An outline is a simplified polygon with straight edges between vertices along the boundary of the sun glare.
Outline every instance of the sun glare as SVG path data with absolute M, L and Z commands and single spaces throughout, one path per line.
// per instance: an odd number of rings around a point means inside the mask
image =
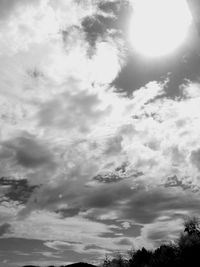
M 183 43 L 186 36 L 192 19 L 186 0 L 136 0 L 134 7 L 134 12 L 133 16 L 131 20 L 130 31 L 130 37 L 134 50 L 146 56 L 151 57 L 158 57 L 166 55 L 174 51 Z

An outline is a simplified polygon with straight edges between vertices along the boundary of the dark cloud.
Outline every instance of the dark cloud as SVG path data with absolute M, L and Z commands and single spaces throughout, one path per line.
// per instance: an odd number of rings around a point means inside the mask
M 118 238 L 119 236 L 115 234 L 117 233 L 114 232 L 112 233 L 103 233 L 99 235 L 100 237 L 105 238 Z
M 99 15 L 99 14 L 87 17 L 82 21 L 82 27 L 86 35 L 86 39 L 89 43 L 92 48 L 95 48 L 96 43 L 99 38 L 106 38 L 109 33 L 109 30 L 115 30 L 115 35 L 116 33 L 119 35 L 124 37 L 122 38 L 127 38 L 128 24 L 132 10 L 130 5 L 128 1 L 108 1 L 104 2 L 100 2 L 98 7 L 100 11 L 104 11 L 104 15 Z
M 141 235 L 141 230 L 143 227 L 142 225 L 136 224 L 132 224 L 131 223 L 130 228 L 124 229 L 121 230 L 121 232 L 123 235 L 123 237 L 137 237 Z M 116 228 L 116 232 L 118 231 Z
M 164 187 L 159 187 L 156 189 L 151 189 L 147 190 L 139 187 L 132 189 L 124 180 L 120 183 L 104 183 L 92 188 L 84 188 L 81 195 L 74 189 L 74 194 L 72 189 L 65 187 L 65 191 L 62 198 L 59 200 L 59 189 L 56 194 L 55 190 L 50 193 L 46 192 L 46 197 L 40 199 L 45 203 L 41 204 L 39 199 L 38 205 L 51 210 L 54 209 L 64 217 L 75 216 L 81 212 L 90 211 L 94 211 L 85 215 L 87 217 L 93 220 L 97 216 L 105 214 L 109 214 L 109 212 L 116 212 L 118 220 L 134 221 L 140 224 L 152 223 L 159 217 L 165 215 L 166 213 L 171 216 L 174 216 L 182 211 L 183 212 L 194 213 L 198 211 L 200 201 L 198 194 L 184 189 L 182 183 L 181 185 L 173 186 L 173 181 L 169 180 Z M 56 209 L 59 205 L 59 203 L 67 203 L 69 207 L 61 209 Z M 129 229 L 124 229 L 122 232 L 130 234 Z
M 183 190 L 182 187 L 177 187 L 168 189 L 163 187 L 159 187 L 155 189 L 146 190 L 143 188 L 139 188 L 131 189 L 128 185 L 122 184 L 112 184 L 112 186 L 106 186 L 100 187 L 82 198 L 83 206 L 87 209 L 94 208 L 98 210 L 95 214 L 99 214 L 98 211 L 103 214 L 115 211 L 117 215 L 119 220 L 132 220 L 138 223 L 143 224 L 150 223 L 154 222 L 157 218 L 166 214 L 166 213 L 171 216 L 177 216 L 180 218 L 180 214 L 178 215 L 177 214 L 181 212 L 179 211 L 197 214 L 200 201 L 198 194 L 191 191 Z
M 122 165 L 114 169 L 116 170 L 112 171 L 105 171 L 102 173 L 98 174 L 92 178 L 95 180 L 101 183 L 105 183 L 109 184 L 110 183 L 114 183 L 119 182 L 123 180 L 131 177 L 132 178 L 136 178 L 143 175 L 143 173 L 139 171 L 135 171 L 134 173 L 129 173 L 128 169 L 127 168 L 127 163 L 123 163 Z
M 84 204 L 89 208 L 108 208 L 112 206 L 116 200 L 117 198 L 118 197 L 114 195 L 106 192 L 104 196 L 101 192 L 96 192 L 95 196 L 94 194 L 89 195 L 84 201 Z
M 32 136 L 27 135 L 27 136 L 18 137 L 18 138 L 4 142 L 3 144 L 4 148 L 7 148 L 10 153 L 10 156 L 15 160 L 17 164 L 24 166 L 22 167 L 31 168 L 37 168 L 47 164 L 52 164 L 54 163 L 53 156 L 51 152 L 48 148 L 46 144 L 43 143 Z
M 125 162 L 123 164 L 115 169 L 115 171 L 123 173 L 125 173 L 127 168 L 128 164 L 129 163 Z
M 78 188 L 65 185 L 64 184 L 56 189 L 54 188 L 47 190 L 41 190 L 37 200 L 37 208 L 42 208 L 57 212 L 63 217 L 70 217 L 75 216 L 83 212 L 88 219 L 93 220 L 96 218 L 102 218 L 100 216 L 114 212 L 119 220 L 136 222 L 142 225 L 155 222 L 159 217 L 165 215 L 173 217 L 175 216 L 180 218 L 182 213 L 194 214 L 198 212 L 200 201 L 199 195 L 191 190 L 185 190 L 184 185 L 174 179 L 169 180 L 165 186 L 152 189 L 146 189 L 143 187 L 134 187 L 134 190 L 129 183 L 128 185 L 129 180 L 125 180 L 118 183 L 101 183 L 93 187 L 84 187 Z M 124 229 L 121 227 L 119 231 L 117 230 L 114 232 L 127 235 L 131 234 L 129 230 L 135 228 L 131 226 L 130 229 Z M 58 207 L 65 204 L 66 202 L 68 207 L 59 209 Z M 62 198 L 58 197 L 62 192 Z M 140 231 L 140 226 L 136 232 Z
M 37 79 L 45 77 L 44 76 L 44 75 L 39 69 L 35 67 L 36 68 L 29 69 L 27 72 L 28 76 L 29 76 L 34 79 Z
M 101 183 L 114 183 L 119 182 L 125 179 L 130 178 L 136 178 L 143 175 L 144 174 L 140 171 L 134 170 L 130 170 L 129 165 L 131 164 L 128 162 L 123 162 L 118 167 L 112 166 L 112 162 L 111 164 L 106 165 L 107 170 L 101 172 L 92 178 L 95 180 Z M 108 141 L 107 148 L 104 152 L 105 155 L 105 152 L 112 155 L 112 154 L 116 155 L 121 153 L 119 152 L 123 149 L 122 148 L 121 144 L 122 138 L 113 138 L 115 139 L 111 139 Z M 112 140 L 114 140 L 114 142 L 109 142 Z
M 182 212 L 185 212 L 189 214 L 193 214 L 198 213 L 200 202 L 200 200 L 197 193 L 193 193 L 192 191 L 184 190 L 180 187 L 161 188 L 147 190 L 138 188 L 134 190 L 126 185 L 125 184 L 115 184 L 99 187 L 99 189 L 94 189 L 81 197 L 79 200 L 75 205 L 72 204 L 70 212 L 76 211 L 78 213 L 82 211 L 92 210 L 93 212 L 85 216 L 91 220 L 95 219 L 95 217 L 113 212 L 117 215 L 118 220 L 134 221 L 140 224 L 147 224 L 155 222 L 160 216 L 166 215 L 172 218 L 182 218 Z M 112 233 L 110 237 L 116 237 L 114 233 L 119 233 L 125 236 L 131 236 L 134 232 L 136 236 L 140 234 L 141 226 L 136 227 L 132 226 L 126 230 L 122 228 Z
M 94 177 L 93 180 L 95 180 L 101 183 L 113 183 L 118 182 L 124 179 L 117 174 L 113 173 L 107 173 L 105 174 L 99 174 Z
M 105 219 L 107 220 L 98 220 L 95 218 L 91 218 L 93 222 L 94 221 L 95 221 L 103 223 L 107 225 L 113 226 L 112 225 L 118 226 L 112 231 L 114 232 L 110 233 L 103 233 L 102 232 L 101 237 L 110 238 L 119 238 L 119 236 L 122 236 L 124 238 L 130 238 L 137 237 L 141 235 L 141 230 L 143 227 L 143 225 L 130 223 L 130 224 L 129 228 L 126 228 L 122 227 L 122 220 L 117 220 L 115 219 L 111 220 Z
M 81 210 L 81 208 L 77 207 L 77 208 L 75 207 L 73 208 L 62 208 L 57 210 L 56 212 L 62 215 L 62 217 L 66 218 L 67 217 L 72 217 L 78 215 Z
M 0 14 L 1 18 L 4 18 L 11 13 L 13 8 L 20 2 L 19 0 L 8 0 L 10 1 L 4 0 L 0 0 Z M 24 2 L 24 1 L 20 1 L 22 2 Z
M 23 254 L 23 260 L 27 254 L 27 257 L 32 254 L 32 257 L 36 257 L 36 254 L 33 254 L 39 251 L 44 251 L 48 252 L 49 251 L 53 251 L 53 249 L 49 248 L 48 248 L 44 245 L 44 241 L 38 240 L 29 239 L 21 238 L 1 238 L 0 241 L 0 252 L 1 250 L 0 259 L 0 263 L 3 258 L 5 259 L 7 257 L 15 263 L 11 266 L 16 266 L 16 260 L 22 260 L 22 256 Z
M 0 225 L 0 236 L 2 236 L 7 233 L 9 233 L 11 229 L 11 225 L 7 223 L 3 223 L 5 224 Z
M 200 203 L 200 200 L 197 194 L 195 193 L 183 191 L 182 189 L 171 189 L 167 190 L 163 188 L 157 188 L 157 189 L 145 191 L 143 190 L 136 192 L 131 198 L 126 205 L 122 210 L 122 215 L 125 218 L 133 219 L 137 222 L 144 224 L 147 223 L 151 223 L 155 221 L 158 217 L 166 213 L 171 213 L 171 216 L 178 211 L 184 211 L 193 212 L 198 211 L 198 207 Z
M 90 245 L 86 245 L 84 248 L 84 250 L 91 250 L 95 249 L 99 250 L 103 250 L 105 249 L 101 247 L 93 244 L 88 244 Z
M 148 238 L 152 240 L 162 240 L 166 238 L 166 231 L 162 231 L 158 229 L 156 229 L 158 230 L 154 232 L 150 232 L 148 235 Z
M 14 10 L 18 7 L 22 6 L 23 5 L 31 5 L 36 4 L 41 0 L 35 0 L 31 1 L 27 0 L 0 0 L 0 19 L 4 19 L 5 18 L 11 14 L 12 14 Z
M 10 264 L 4 266 L 29 266 L 41 265 L 43 262 L 45 265 L 50 265 L 54 264 L 55 257 L 54 256 L 58 257 L 55 265 L 59 264 L 59 266 L 63 265 L 67 262 L 74 262 L 74 258 L 75 259 L 80 262 L 84 257 L 88 256 L 88 258 L 92 260 L 92 255 L 87 254 L 86 250 L 84 254 L 74 251 L 74 249 L 72 241 L 70 246 L 64 245 L 56 245 L 58 248 L 57 252 L 55 249 L 47 244 L 52 241 L 46 242 L 42 240 L 22 238 L 0 238 L 0 262 L 3 263 L 4 259 L 9 259 Z M 52 242 L 54 245 L 54 240 Z
M 96 217 L 113 212 L 117 215 L 118 220 L 129 221 L 134 221 L 140 224 L 147 224 L 156 221 L 161 216 L 166 215 L 172 217 L 176 215 L 180 218 L 181 212 L 194 213 L 198 212 L 200 201 L 198 194 L 184 188 L 184 182 L 181 182 L 174 177 L 169 178 L 164 187 L 160 187 L 152 189 L 146 189 L 142 187 L 131 189 L 131 185 L 128 180 L 121 181 L 120 183 L 101 183 L 93 187 L 77 187 L 69 181 L 65 181 L 62 185 L 58 185 L 57 188 L 46 188 L 39 190 L 36 196 L 37 203 L 35 203 L 37 209 L 45 209 L 58 212 L 63 217 L 70 217 L 78 215 L 81 212 L 86 212 L 84 216 L 92 220 Z M 131 235 L 129 229 L 123 229 L 122 226 L 120 231 L 116 230 L 115 233 Z M 59 209 L 58 207 L 65 204 L 66 202 L 68 207 Z M 120 167 L 118 171 L 122 171 Z M 113 233 L 112 237 L 116 235 Z M 30 207 L 31 210 L 34 207 Z M 137 232 L 140 230 L 139 227 Z
M 45 209 L 53 211 L 60 214 L 63 217 L 70 217 L 78 215 L 81 212 L 85 212 L 94 209 L 101 210 L 103 213 L 114 207 L 118 205 L 121 200 L 125 200 L 129 198 L 132 193 L 132 191 L 129 186 L 122 183 L 101 183 L 97 186 L 93 187 L 80 187 L 75 185 L 69 181 L 67 181 L 55 188 L 46 187 L 39 189 L 34 197 L 33 202 L 29 202 L 30 207 L 28 207 L 27 212 L 33 209 Z M 88 215 L 88 219 L 90 217 L 92 218 L 93 216 Z M 66 209 L 65 207 L 66 202 L 67 204 Z M 58 206 L 65 206 L 60 208 Z
M 56 186 L 46 185 L 41 186 L 32 197 L 28 203 L 26 207 L 21 213 L 22 216 L 29 214 L 31 211 L 36 210 L 48 210 L 53 211 L 60 214 L 63 217 L 72 217 L 76 215 L 81 211 L 84 210 L 82 204 L 82 195 L 81 197 L 80 192 L 76 187 L 77 186 L 70 182 L 70 181 L 66 181 Z M 62 208 L 59 207 L 62 206 Z
M 198 149 L 194 151 L 193 150 L 190 156 L 190 159 L 194 166 L 196 166 L 197 169 L 200 170 L 200 149 Z
M 4 186 L 8 186 L 2 198 L 2 201 L 6 201 L 4 200 L 11 201 L 16 201 L 20 203 L 21 204 L 25 204 L 29 199 L 33 193 L 39 186 L 37 186 L 29 185 L 28 181 L 26 179 L 22 179 L 18 180 L 11 178 L 2 177 L 1 179 L 0 177 L 0 188 Z
M 112 19 L 113 20 L 112 24 L 105 24 L 107 25 L 114 29 L 119 30 L 122 35 L 125 38 L 127 38 L 128 28 L 129 28 L 128 25 L 130 20 L 131 14 L 132 16 L 133 11 L 132 7 L 129 1 L 125 0 L 123 1 L 120 0 L 116 1 L 103 1 L 99 3 L 99 9 L 108 14 L 110 14 L 114 15 Z
M 124 238 L 120 240 L 121 241 L 116 242 L 116 244 L 124 246 L 128 246 L 126 245 L 131 246 L 134 244 L 127 238 Z
M 166 183 L 163 185 L 166 187 L 180 187 L 184 190 L 191 189 L 191 190 L 195 190 L 195 189 L 191 181 L 187 182 L 189 181 L 185 181 L 185 179 L 180 179 L 175 175 L 173 176 L 167 177 Z
M 171 154 L 173 165 L 182 164 L 180 163 L 184 162 L 185 158 L 183 152 L 177 147 L 179 146 L 175 146 L 171 148 Z
M 113 155 L 111 154 L 115 155 L 118 154 L 122 152 L 122 145 L 123 137 L 121 136 L 115 136 L 115 137 L 108 139 L 107 144 L 106 150 L 103 152 L 107 155 Z
M 77 94 L 73 94 L 67 93 L 61 95 L 55 99 L 48 102 L 42 104 L 38 115 L 39 119 L 39 124 L 43 126 L 53 126 L 61 128 L 59 129 L 70 130 L 76 128 L 83 132 L 87 132 L 91 124 L 91 123 L 95 122 L 103 115 L 109 111 L 107 109 L 103 111 L 97 109 L 98 104 L 100 104 L 100 100 L 99 100 L 97 95 L 91 95 L 84 91 Z
M 85 206 L 89 208 L 106 208 L 118 205 L 121 200 L 124 200 L 129 199 L 133 192 L 129 186 L 125 184 L 112 184 L 110 185 L 106 184 L 108 185 L 103 185 L 98 188 L 99 189 L 94 190 L 87 195 L 89 196 L 85 196 L 84 203 Z
M 104 37 L 102 36 L 105 35 L 107 29 L 104 23 L 105 18 L 104 20 L 103 16 L 100 16 L 96 15 L 98 16 L 87 17 L 82 21 L 82 25 L 83 29 L 86 34 L 86 39 L 89 43 L 91 47 L 95 47 L 97 39 L 100 37 Z M 109 20 L 110 22 L 110 19 Z

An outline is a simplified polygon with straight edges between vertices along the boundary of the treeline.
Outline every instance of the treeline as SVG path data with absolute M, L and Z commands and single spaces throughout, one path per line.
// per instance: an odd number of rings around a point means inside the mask
M 119 254 L 115 257 L 111 259 L 107 256 L 103 262 L 102 267 L 200 267 L 200 233 L 199 220 L 195 217 L 187 220 L 184 224 L 184 232 L 180 233 L 180 235 L 178 239 L 172 243 L 168 244 L 163 244 L 158 248 L 154 250 L 148 250 L 143 247 L 142 249 L 130 251 L 128 259 Z

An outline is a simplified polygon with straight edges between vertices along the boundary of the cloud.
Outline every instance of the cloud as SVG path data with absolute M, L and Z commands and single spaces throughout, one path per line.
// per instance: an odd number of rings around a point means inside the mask
M 2 202 L 5 201 L 16 201 L 21 204 L 25 204 L 28 201 L 32 194 L 39 186 L 31 186 L 26 179 L 19 179 L 17 180 L 13 178 L 9 178 L 3 177 L 1 178 L 0 179 L 0 189 L 2 186 L 2 188 L 6 187 L 2 198 Z
M 63 248 L 66 249 L 70 247 L 70 246 L 74 246 L 72 245 L 77 242 L 72 243 L 74 242 L 55 241 L 49 241 L 48 243 L 48 241 L 44 243 L 44 245 L 55 250 L 59 250 Z
M 134 236 L 134 245 L 154 245 L 168 237 L 173 239 L 179 230 L 183 215 L 198 213 L 199 201 L 199 124 L 200 120 L 199 95 L 199 82 L 184 80 L 182 85 L 172 89 L 180 91 L 178 97 L 167 97 L 166 90 L 170 91 L 169 81 L 173 81 L 172 76 L 168 75 L 168 68 L 159 64 L 153 68 L 132 55 L 130 61 L 126 62 L 127 50 L 123 37 L 123 22 L 128 6 L 120 1 L 80 1 L 48 0 L 33 5 L 25 1 L 0 1 L 3 22 L 0 26 L 2 31 L 0 41 L 0 107 L 1 128 L 0 135 L 0 172 L 1 176 L 14 178 L 5 180 L 6 185 L 1 184 L 1 198 L 8 201 L 2 201 L 0 207 L 0 216 L 2 223 L 2 232 L 11 237 L 25 238 L 20 243 L 22 253 L 26 253 L 27 240 L 39 246 L 42 257 L 52 257 L 44 248 L 42 241 L 47 248 L 56 250 L 53 255 L 63 257 L 59 250 L 71 255 L 70 261 L 78 258 L 100 256 L 107 250 L 117 250 L 123 246 L 125 250 L 132 244 L 130 238 Z M 125 89 L 125 93 L 119 92 L 119 88 Z M 8 224 L 12 226 L 12 234 L 9 230 Z M 171 222 L 176 219 L 177 226 Z M 183 80 L 177 77 L 178 83 Z
M 115 212 L 118 219 L 125 220 L 131 220 L 141 224 L 147 224 L 155 222 L 161 215 L 167 214 L 170 216 L 175 213 L 179 214 L 189 212 L 193 213 L 197 212 L 199 203 L 198 195 L 193 195 L 193 193 L 188 191 L 184 191 L 180 188 L 167 190 L 167 189 L 161 187 L 157 189 L 149 189 L 147 190 L 138 188 L 131 190 L 128 186 L 116 184 L 108 187 L 100 187 L 98 191 L 92 192 L 88 191 L 86 196 L 82 195 L 83 209 L 89 211 L 84 215 L 91 219 L 96 218 L 103 219 L 104 215 L 108 214 L 109 219 L 109 212 Z M 74 212 L 78 206 L 80 209 L 76 211 L 82 210 L 82 206 L 76 204 L 74 207 Z
M 99 218 L 106 218 L 106 213 L 109 219 L 109 213 L 112 211 L 118 219 L 131 220 L 141 224 L 145 224 L 152 223 L 163 214 L 169 214 L 187 212 L 197 212 L 197 208 L 199 204 L 199 200 L 197 195 L 193 195 L 193 193 L 187 191 L 185 192 L 181 189 L 167 190 L 163 188 L 146 190 L 138 188 L 131 189 L 129 185 L 121 183 L 122 184 L 115 184 L 103 186 L 98 186 L 98 188 L 84 191 L 81 196 L 74 195 L 70 195 L 70 199 L 66 208 L 60 208 L 59 212 L 65 217 L 74 216 L 81 213 L 90 219 Z M 63 201 L 66 199 L 67 195 L 63 197 Z M 59 207 L 59 202 L 56 203 Z M 62 204 L 62 198 L 60 202 Z
M 147 246 L 147 247 L 152 248 L 152 245 L 156 247 L 164 243 L 169 243 L 167 242 L 175 241 L 178 237 L 179 233 L 183 230 L 183 223 L 181 219 L 174 218 L 174 220 L 173 221 L 166 217 L 165 219 L 163 218 L 152 224 L 145 225 L 142 230 L 141 235 L 142 238 L 139 240 L 142 242 L 146 242 Z
M 95 136 L 95 143 L 91 136 L 89 141 L 86 137 L 83 141 L 75 142 L 70 146 L 67 146 L 67 152 L 61 152 L 63 163 L 67 162 L 65 170 L 66 176 L 58 176 L 54 178 L 55 185 L 51 186 L 48 183 L 38 190 L 33 199 L 37 198 L 37 203 L 29 201 L 28 210 L 36 209 L 55 211 L 62 215 L 62 219 L 74 218 L 75 222 L 77 219 L 77 215 L 84 216 L 90 220 L 96 218 L 101 219 L 103 224 L 105 217 L 134 221 L 147 228 L 147 232 L 144 238 L 145 242 L 156 239 L 156 233 L 150 234 L 147 225 L 154 225 L 157 219 L 165 214 L 172 214 L 177 213 L 181 216 L 190 212 L 196 212 L 199 204 L 198 196 L 187 190 L 183 191 L 180 187 L 171 190 L 158 186 L 167 182 L 167 178 L 176 174 L 178 178 L 183 174 L 182 184 L 186 186 L 192 183 L 184 177 L 187 173 L 183 167 L 181 173 L 176 166 L 181 166 L 187 162 L 188 156 L 193 149 L 192 145 L 184 139 L 184 134 L 180 142 L 187 143 L 188 151 L 184 150 L 182 143 L 175 147 L 176 141 L 188 125 L 180 122 L 181 119 L 183 122 L 188 115 L 181 112 L 186 106 L 191 105 L 191 100 L 187 99 L 181 102 L 164 99 L 153 99 L 159 91 L 155 84 L 149 85 L 150 91 L 148 96 L 146 93 L 147 88 L 141 89 L 140 93 L 135 94 L 132 100 L 127 100 L 125 107 L 129 115 L 134 111 L 141 116 L 141 114 L 145 114 L 140 120 L 134 119 L 134 126 L 125 120 L 124 124 L 117 126 L 114 130 L 114 138 L 109 136 L 105 138 L 101 137 L 102 132 L 100 132 L 100 138 Z M 120 140 L 120 147 L 125 153 L 122 163 L 128 158 L 127 164 L 124 170 L 124 174 L 128 179 L 123 180 L 119 183 L 102 183 L 90 184 L 90 180 L 103 168 L 119 173 L 123 177 L 123 169 L 119 163 L 118 156 L 121 152 L 117 149 L 115 140 Z M 134 169 L 137 165 L 138 170 L 143 170 L 142 175 L 134 175 Z M 159 121 L 150 115 L 154 112 L 160 117 Z M 106 153 L 106 159 L 102 158 L 106 151 L 109 151 L 112 146 L 112 153 Z M 111 161 L 116 160 L 117 164 L 113 163 L 108 165 L 107 159 Z M 163 172 L 162 176 L 155 175 L 163 168 Z M 136 244 L 142 243 L 141 239 L 136 239 Z M 88 161 L 88 169 L 85 163 L 86 158 Z M 159 234 L 164 237 L 166 233 L 164 232 Z M 152 169 L 152 159 L 155 162 Z M 174 169 L 169 166 L 174 163 Z M 169 123 L 171 127 L 169 131 L 169 127 Z M 95 159 L 99 159 L 97 163 Z
M 132 245 L 133 247 L 133 242 L 129 241 L 131 240 L 127 238 L 122 238 L 121 240 L 116 243 L 122 246 L 128 246 L 130 248 Z
M 43 211 L 41 212 L 34 212 L 28 217 L 21 221 L 20 226 L 17 221 L 13 221 L 12 225 L 13 233 L 10 237 L 14 236 L 17 238 L 25 238 L 29 239 L 42 240 L 47 242 L 46 246 L 53 248 L 67 251 L 70 245 L 71 250 L 80 253 L 85 253 L 85 246 L 93 244 L 101 248 L 110 249 L 112 242 L 112 238 L 102 237 L 101 236 L 102 233 L 107 234 L 112 233 L 115 225 L 106 225 L 100 222 L 95 222 L 87 219 L 80 216 L 71 218 L 67 218 L 63 219 L 53 213 Z M 117 249 L 119 245 L 114 245 L 113 249 Z M 104 254 L 105 251 L 102 251 L 101 254 Z M 30 232 L 30 228 L 33 230 Z M 53 242 L 49 242 L 50 239 Z
M 3 145 L 7 151 L 9 151 L 11 157 L 13 156 L 14 160 L 17 164 L 21 165 L 26 168 L 37 168 L 47 164 L 53 164 L 53 154 L 52 156 L 49 150 L 40 142 L 35 140 L 35 138 L 30 136 L 22 136 L 13 140 L 5 141 Z
M 70 131 L 74 129 L 74 128 L 78 128 L 79 131 L 86 132 L 88 131 L 90 126 L 100 118 L 108 113 L 108 109 L 102 110 L 98 110 L 97 106 L 101 103 L 97 95 L 92 95 L 88 93 L 83 91 L 76 94 L 71 94 L 67 93 L 63 94 L 56 99 L 53 100 L 42 105 L 41 109 L 38 114 L 39 120 L 40 125 L 48 127 L 53 127 L 51 126 L 62 128 L 66 131 Z
M 173 212 L 178 211 L 196 210 L 198 205 L 199 199 L 190 193 L 185 193 L 180 190 L 177 197 L 177 190 L 169 191 L 165 190 L 161 189 L 157 189 L 145 191 L 139 191 L 135 193 L 122 212 L 123 216 L 127 218 L 131 218 L 138 222 L 143 224 L 147 223 L 151 223 L 157 219 L 157 218 L 163 214 L 173 214 Z
M 1 224 L 0 227 L 0 236 L 4 236 L 2 235 L 9 233 L 11 229 L 11 225 L 7 223 L 3 223 L 5 224 Z
M 118 184 L 110 185 L 102 185 L 101 187 L 94 189 L 93 190 L 89 195 L 85 197 L 84 203 L 86 207 L 101 208 L 106 208 L 110 206 L 111 207 L 120 203 L 120 200 L 126 200 L 132 194 L 132 190 L 130 188 L 127 184 L 122 184 L 116 183 Z
M 101 174 L 101 175 L 99 174 L 93 178 L 94 180 L 104 183 L 112 183 L 121 181 L 124 178 L 122 178 L 118 175 L 114 173 L 108 173 L 106 174 Z
M 192 164 L 194 164 L 194 166 L 196 166 L 199 171 L 200 169 L 200 164 L 199 166 L 200 156 L 200 149 L 198 149 L 196 150 L 191 152 L 191 157 L 190 155 Z
M 0 8 L 1 12 L 0 10 L 1 20 L 2 18 L 4 19 L 8 16 L 12 14 L 17 8 L 20 8 L 20 6 L 27 5 L 34 5 L 38 3 L 40 1 L 38 0 L 34 0 L 34 1 L 30 3 L 29 1 L 25 0 L 12 0 L 8 1 L 4 0 L 1 0 L 0 3 Z
M 191 190 L 199 190 L 193 186 L 195 185 L 192 185 L 192 181 L 190 180 L 183 179 L 182 181 L 181 177 L 179 180 L 176 175 L 174 176 L 168 177 L 166 183 L 163 185 L 166 187 L 180 187 L 184 190 L 190 189 Z
M 98 10 L 96 15 L 86 17 L 82 22 L 82 26 L 84 31 L 86 35 L 86 42 L 87 40 L 92 48 L 90 52 L 94 52 L 96 45 L 100 39 L 104 39 L 110 35 L 116 36 L 114 35 L 122 35 L 122 33 L 126 39 L 126 34 L 123 33 L 127 31 L 127 26 L 130 14 L 131 7 L 128 1 L 122 2 L 117 0 L 115 1 L 98 1 Z

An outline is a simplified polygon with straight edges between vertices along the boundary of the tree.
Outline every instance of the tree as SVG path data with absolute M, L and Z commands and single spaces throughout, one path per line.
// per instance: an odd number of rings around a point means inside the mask
M 150 266 L 155 267 L 161 267 L 159 266 L 165 267 L 169 267 L 167 266 L 173 267 L 178 266 L 179 254 L 179 252 L 178 247 L 172 244 L 167 244 L 169 245 L 162 245 L 154 251 Z
M 106 255 L 102 265 L 104 267 L 109 267 L 111 263 L 111 261 L 109 257 L 107 256 L 109 255 Z
M 193 218 L 188 218 L 184 223 L 184 232 L 180 233 L 180 236 L 177 243 L 180 249 L 183 250 L 186 248 L 197 246 L 200 246 L 200 234 L 199 219 L 196 217 L 191 217 Z
M 193 218 L 188 218 L 184 223 L 185 230 L 183 231 L 185 232 L 189 235 L 193 235 L 194 234 L 200 236 L 200 232 L 199 219 L 196 217 L 191 217 Z
M 151 260 L 152 256 L 152 252 L 147 250 L 144 247 L 140 250 L 134 251 L 132 252 L 132 256 L 130 260 L 129 261 L 129 266 L 132 267 L 144 267 L 148 266 Z
M 178 241 L 178 245 L 180 252 L 180 266 L 189 266 L 196 267 L 200 266 L 200 259 L 199 255 L 200 249 L 200 234 L 199 219 L 196 217 L 191 217 L 193 218 L 188 218 L 184 223 L 184 232 L 181 233 L 179 238 Z
M 127 267 L 128 263 L 127 261 L 124 257 L 120 252 L 117 252 L 114 258 L 112 259 L 111 264 L 112 267 Z

